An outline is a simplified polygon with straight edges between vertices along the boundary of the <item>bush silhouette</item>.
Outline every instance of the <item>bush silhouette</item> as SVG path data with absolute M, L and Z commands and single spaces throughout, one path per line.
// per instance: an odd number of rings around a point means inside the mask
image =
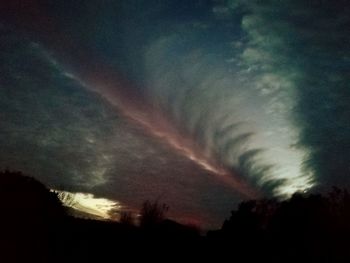
M 232 211 L 231 217 L 225 221 L 221 230 L 209 234 L 213 246 L 217 244 L 217 249 L 221 251 L 220 246 L 235 246 L 236 255 L 240 260 L 263 259 L 274 262 L 297 262 L 301 260 L 315 262 L 348 262 L 350 255 L 348 250 L 350 231 L 350 194 L 345 190 L 334 188 L 332 192 L 325 196 L 318 194 L 306 194 L 296 193 L 290 199 L 282 201 L 273 200 L 263 200 L 242 202 L 236 211 Z
M 270 262 L 296 262 L 300 261 L 317 262 L 349 262 L 350 256 L 349 248 L 350 226 L 350 195 L 348 191 L 335 188 L 327 195 L 309 194 L 294 194 L 290 199 L 281 201 L 273 199 L 254 200 L 242 202 L 225 222 L 220 230 L 211 232 L 205 237 L 201 237 L 196 230 L 165 218 L 169 207 L 157 201 L 145 201 L 140 211 L 140 227 L 132 225 L 132 215 L 127 212 L 121 214 L 120 223 L 82 219 L 67 216 L 63 207 L 56 194 L 48 189 L 40 182 L 19 172 L 2 171 L 0 175 L 0 208 L 2 212 L 0 219 L 0 262 L 69 262 L 71 254 L 76 261 L 81 262 L 82 256 L 88 263 L 91 253 L 99 256 L 105 252 L 107 247 L 114 253 L 115 243 L 118 242 L 119 253 L 128 254 L 126 249 L 131 248 L 135 251 L 160 251 L 172 254 L 196 256 L 206 259 L 211 255 L 215 257 L 216 262 L 220 262 L 230 257 L 237 262 L 265 261 Z M 105 236 L 111 236 L 115 240 L 111 243 Z M 106 262 L 110 254 L 106 253 Z
M 127 226 L 133 226 L 134 224 L 134 218 L 132 212 L 128 211 L 122 211 L 120 214 L 119 222 L 124 225 Z
M 165 215 L 169 208 L 166 204 L 161 204 L 157 201 L 152 202 L 150 201 L 145 201 L 142 205 L 142 207 L 140 213 L 140 226 L 143 227 L 151 227 L 156 225 L 160 223 L 165 219 Z

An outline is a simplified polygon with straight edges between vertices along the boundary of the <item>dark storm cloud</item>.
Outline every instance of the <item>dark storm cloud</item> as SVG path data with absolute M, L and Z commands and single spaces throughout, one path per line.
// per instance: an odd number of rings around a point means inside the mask
M 306 160 L 306 166 L 315 170 L 321 187 L 333 185 L 350 187 L 350 103 L 350 76 L 349 72 L 350 66 L 350 39 L 349 35 L 350 21 L 350 6 L 332 4 L 323 6 L 324 10 L 317 18 L 321 24 L 317 26 L 310 24 L 307 30 L 315 34 L 306 38 L 309 42 L 301 51 L 310 55 L 310 60 L 305 63 L 302 68 L 307 76 L 299 83 L 302 88 L 298 105 L 298 113 L 302 127 L 302 131 L 300 144 L 311 149 L 310 157 Z

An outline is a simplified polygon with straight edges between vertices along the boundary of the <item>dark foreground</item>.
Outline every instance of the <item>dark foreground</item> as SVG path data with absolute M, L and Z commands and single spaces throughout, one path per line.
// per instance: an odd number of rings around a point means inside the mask
M 45 186 L 35 180 L 17 173 L 4 172 L 0 174 L 0 203 L 1 207 L 0 230 L 0 262 L 112 262 L 141 260 L 145 262 L 152 261 L 186 261 L 190 260 L 201 261 L 208 260 L 214 262 L 350 262 L 350 196 L 347 191 L 335 189 L 327 196 L 315 195 L 294 195 L 290 200 L 282 202 L 267 200 L 244 202 L 239 207 L 223 225 L 220 230 L 208 232 L 205 236 L 201 236 L 194 228 L 185 226 L 170 220 L 150 221 L 141 227 L 133 225 L 75 218 L 68 215 L 55 194 L 47 190 Z

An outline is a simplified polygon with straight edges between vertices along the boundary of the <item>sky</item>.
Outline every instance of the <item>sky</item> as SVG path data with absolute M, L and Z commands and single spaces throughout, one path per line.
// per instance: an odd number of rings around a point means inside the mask
M 181 222 L 210 227 L 219 227 L 241 200 L 268 197 L 286 198 L 295 192 L 326 191 L 333 186 L 348 187 L 350 167 L 350 91 L 349 87 L 350 49 L 350 8 L 347 1 L 308 1 L 176 0 L 65 1 L 41 0 L 25 1 L 15 0 L 0 4 L 0 167 L 21 170 L 34 176 L 53 189 L 86 194 L 104 200 L 114 200 L 120 208 L 137 210 L 145 200 L 158 200 L 169 205 L 169 216 Z

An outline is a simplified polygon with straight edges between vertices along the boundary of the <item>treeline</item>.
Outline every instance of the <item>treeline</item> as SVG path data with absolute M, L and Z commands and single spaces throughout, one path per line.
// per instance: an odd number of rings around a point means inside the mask
M 284 201 L 270 199 L 242 202 L 236 210 L 232 211 L 231 217 L 224 222 L 221 229 L 209 232 L 203 237 L 195 228 L 182 225 L 166 218 L 167 205 L 146 201 L 141 208 L 140 224 L 136 227 L 129 214 L 123 214 L 119 223 L 75 218 L 67 214 L 67 210 L 63 207 L 56 194 L 50 191 L 42 184 L 34 179 L 17 172 L 0 171 L 0 262 L 117 262 L 126 256 L 130 260 L 159 260 L 163 261 L 178 260 L 186 261 L 191 258 L 199 261 L 211 259 L 215 262 L 326 262 L 350 262 L 350 195 L 347 190 L 335 188 L 327 195 L 309 194 L 296 194 Z
M 236 211 L 232 211 L 230 218 L 224 222 L 222 229 L 208 233 L 208 237 L 216 250 L 225 253 L 225 249 L 232 248 L 237 258 L 258 260 L 262 259 L 274 262 L 350 262 L 350 193 L 346 190 L 335 188 L 327 195 L 313 194 L 304 194 L 296 193 L 289 200 L 279 201 L 273 199 L 265 200 L 249 201 L 241 203 Z

